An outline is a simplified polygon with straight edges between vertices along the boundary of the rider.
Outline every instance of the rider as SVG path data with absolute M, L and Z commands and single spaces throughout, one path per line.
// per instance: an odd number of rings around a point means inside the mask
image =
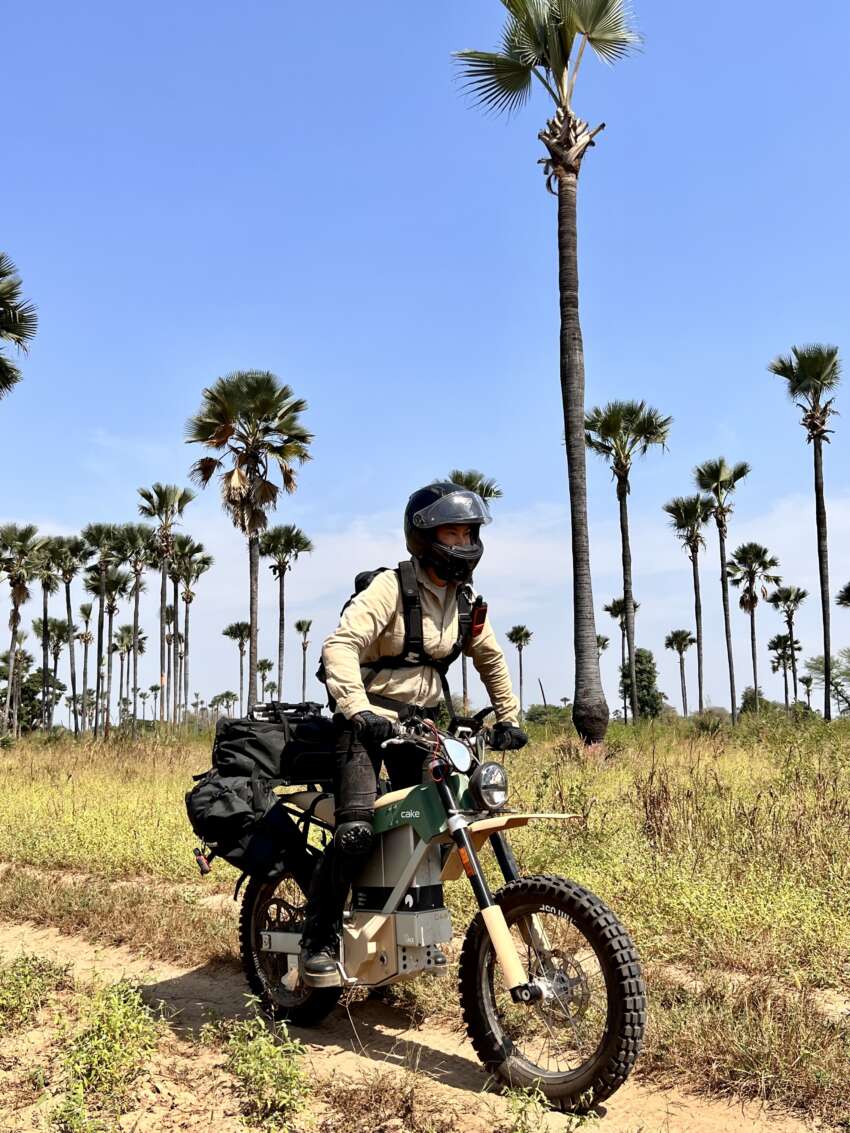
M 443 697 L 444 677 L 430 664 L 379 666 L 382 658 L 400 659 L 405 643 L 405 623 L 399 571 L 381 570 L 344 610 L 338 627 L 324 642 L 322 656 L 328 692 L 333 706 L 336 741 L 335 836 L 316 869 L 310 886 L 301 952 L 302 976 L 310 987 L 336 986 L 340 981 L 337 960 L 343 908 L 351 882 L 370 855 L 373 842 L 372 818 L 380 765 L 385 762 L 394 790 L 417 785 L 421 780 L 422 753 L 408 744 L 382 749 L 380 745 L 394 734 L 394 723 L 409 705 L 436 710 Z M 465 598 L 472 597 L 469 582 L 483 552 L 479 528 L 492 520 L 482 497 L 451 482 L 438 482 L 412 493 L 404 512 L 406 546 L 412 557 L 422 617 L 422 637 L 427 656 L 437 662 L 451 654 L 459 638 L 458 590 L 466 586 Z M 496 714 L 492 745 L 496 750 L 520 749 L 528 740 L 518 725 L 517 706 L 504 656 L 487 618 L 462 645 L 482 679 Z

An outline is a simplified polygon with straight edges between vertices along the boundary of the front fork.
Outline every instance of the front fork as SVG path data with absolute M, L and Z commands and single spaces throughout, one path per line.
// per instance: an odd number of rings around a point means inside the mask
M 468 830 L 468 821 L 458 811 L 457 801 L 447 780 L 441 776 L 434 780 L 448 816 L 447 826 L 456 847 L 462 867 L 470 882 L 500 966 L 505 984 L 515 1002 L 530 1003 L 543 997 L 541 989 L 529 982 L 501 908 L 493 899 Z M 506 880 L 515 880 L 519 875 L 517 864 L 505 838 L 496 834 L 492 839 L 496 856 Z

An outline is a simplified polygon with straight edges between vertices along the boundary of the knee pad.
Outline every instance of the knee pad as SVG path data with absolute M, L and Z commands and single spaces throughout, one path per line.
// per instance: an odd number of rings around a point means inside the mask
M 352 857 L 361 857 L 369 853 L 375 840 L 371 823 L 361 820 L 342 822 L 336 829 L 334 840 L 335 844 L 341 853 Z

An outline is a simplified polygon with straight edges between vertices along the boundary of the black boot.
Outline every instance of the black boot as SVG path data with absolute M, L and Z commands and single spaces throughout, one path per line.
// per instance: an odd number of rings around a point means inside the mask
M 326 851 L 313 876 L 308 895 L 304 928 L 300 943 L 300 967 L 302 979 L 306 986 L 319 988 L 341 986 L 342 980 L 338 964 L 339 956 L 339 942 L 345 893 L 339 901 L 332 881 L 333 869 L 330 854 Z

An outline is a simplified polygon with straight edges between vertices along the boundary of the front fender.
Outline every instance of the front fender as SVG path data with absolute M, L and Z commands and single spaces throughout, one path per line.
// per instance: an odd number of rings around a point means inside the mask
M 548 813 L 512 813 L 475 820 L 469 824 L 467 830 L 477 853 L 482 846 L 493 834 L 526 825 L 533 820 L 547 819 L 573 822 L 582 820 L 582 816 L 574 814 Z M 441 874 L 441 882 L 456 880 L 462 875 L 463 871 L 456 847 L 453 847 L 444 864 Z M 441 841 L 449 839 L 451 835 L 444 835 Z

